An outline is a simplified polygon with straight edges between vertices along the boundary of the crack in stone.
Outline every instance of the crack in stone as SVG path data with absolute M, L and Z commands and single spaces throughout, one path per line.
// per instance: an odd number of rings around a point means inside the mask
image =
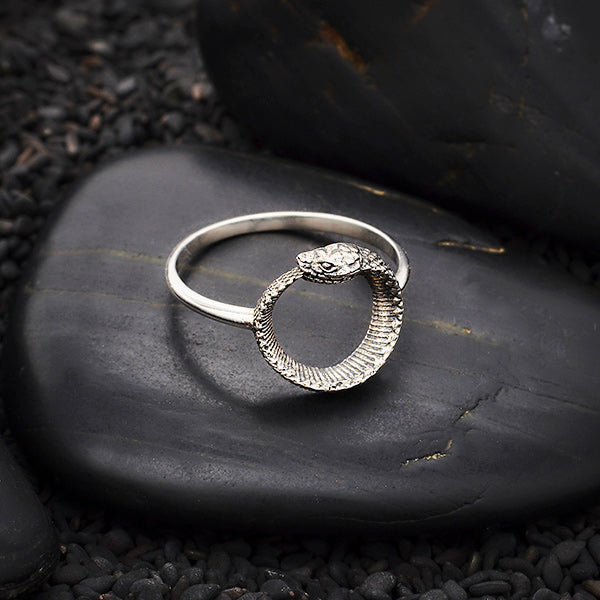
M 457 423 L 463 419 L 468 417 L 480 406 L 482 402 L 487 401 L 492 401 L 497 400 L 500 394 L 504 390 L 504 386 L 500 386 L 494 393 L 485 395 L 477 398 L 474 404 L 463 410 L 463 412 L 454 420 L 453 424 Z
M 448 516 L 461 511 L 465 508 L 476 504 L 483 500 L 488 490 L 487 486 L 483 491 L 472 498 L 466 500 L 453 508 L 443 512 L 420 517 L 415 519 L 400 519 L 384 520 L 356 518 L 346 516 L 342 517 L 333 516 L 333 520 L 340 523 L 344 523 L 348 522 L 375 525 L 384 525 L 388 526 L 403 525 L 408 526 L 425 522 Z M 317 517 L 309 517 L 309 519 L 317 519 L 322 520 L 322 516 Z M 325 515 L 325 518 L 332 518 L 332 515 Z
M 447 456 L 453 444 L 453 440 L 450 439 L 443 450 L 429 454 L 421 456 L 408 459 L 399 464 L 402 467 L 408 466 L 409 464 L 426 461 L 438 460 Z

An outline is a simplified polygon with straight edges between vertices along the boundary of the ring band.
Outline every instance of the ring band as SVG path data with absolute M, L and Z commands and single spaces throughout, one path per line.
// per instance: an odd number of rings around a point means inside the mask
M 351 218 L 326 213 L 284 211 L 254 214 L 221 221 L 196 231 L 177 244 L 167 259 L 165 272 L 167 284 L 172 294 L 187 307 L 203 315 L 221 322 L 252 330 L 265 360 L 281 375 L 293 383 L 312 390 L 329 391 L 347 389 L 361 383 L 370 377 L 385 363 L 398 338 L 403 316 L 402 291 L 406 284 L 409 274 L 408 258 L 400 246 L 386 234 L 373 226 Z M 366 334 L 362 341 L 350 355 L 335 365 L 327 367 L 317 367 L 300 363 L 285 353 L 275 336 L 273 329 L 272 314 L 276 301 L 293 282 L 301 278 L 312 282 L 330 284 L 348 281 L 358 275 L 364 276 L 371 286 L 373 297 L 371 320 Z M 224 239 L 245 234 L 280 230 L 288 230 L 335 234 L 363 241 L 388 255 L 396 263 L 396 272 L 392 270 L 376 252 L 352 243 L 340 242 L 299 254 L 296 259 L 298 264 L 269 285 L 254 308 L 228 304 L 204 296 L 188 287 L 179 275 L 202 250 Z

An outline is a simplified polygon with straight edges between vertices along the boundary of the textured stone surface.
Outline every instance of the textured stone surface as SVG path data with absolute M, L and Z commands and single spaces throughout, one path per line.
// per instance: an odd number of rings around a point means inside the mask
M 431 1 L 366 3 L 359 0 L 289 1 L 268 0 L 198 1 L 201 50 L 213 80 L 228 106 L 259 140 L 286 155 L 342 169 L 474 213 L 500 217 L 522 224 L 530 231 L 545 232 L 600 251 L 597 229 L 600 221 L 600 150 L 600 128 L 596 115 L 600 99 L 600 87 L 596 85 L 598 38 L 594 25 L 600 17 L 600 5 L 566 0 L 517 2 L 511 0 L 436 2 Z
M 38 499 L 22 471 L 18 468 L 4 443 L 0 442 L 0 599 L 12 598 L 42 582 L 48 576 L 58 560 L 58 544 L 48 515 Z
M 505 252 L 494 240 L 450 216 L 417 201 L 332 174 L 225 152 L 159 150 L 130 156 L 98 169 L 73 192 L 40 248 L 20 296 L 9 336 L 7 406 L 13 426 L 33 458 L 67 484 L 101 501 L 158 515 L 175 513 L 184 520 L 242 526 L 365 529 L 462 525 L 511 518 L 581 500 L 598 490 L 599 426 L 596 358 L 600 348 L 598 295 L 594 290 L 517 252 Z M 379 225 L 403 244 L 411 260 L 412 274 L 405 292 L 405 322 L 395 351 L 375 378 L 353 390 L 327 395 L 300 390 L 280 378 L 263 362 L 250 332 L 207 320 L 172 301 L 163 279 L 164 259 L 178 239 L 204 224 L 243 213 L 291 208 L 340 212 Z M 300 360 L 327 361 L 361 339 L 369 314 L 368 285 L 321 286 L 297 283 L 279 301 L 278 336 Z M 227 241 L 209 253 L 192 275 L 192 285 L 229 302 L 252 305 L 272 279 L 293 266 L 295 254 L 314 242 L 290 233 Z

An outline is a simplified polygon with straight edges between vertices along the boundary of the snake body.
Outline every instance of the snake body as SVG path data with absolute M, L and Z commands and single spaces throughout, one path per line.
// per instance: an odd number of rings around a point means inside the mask
M 393 349 L 399 334 L 403 317 L 403 305 L 400 285 L 394 273 L 381 257 L 371 250 L 351 243 L 338 242 L 299 254 L 296 258 L 298 265 L 275 280 L 267 288 L 257 303 L 254 313 L 253 331 L 262 354 L 275 371 L 297 385 L 315 390 L 331 391 L 350 388 L 371 377 L 383 364 Z M 282 348 L 275 336 L 272 319 L 274 305 L 283 292 L 296 280 L 302 278 L 309 281 L 324 284 L 340 283 L 351 280 L 358 275 L 364 276 L 371 286 L 373 297 L 371 320 L 366 335 L 356 349 L 347 357 L 337 364 L 326 367 L 319 367 L 303 364 L 290 357 Z

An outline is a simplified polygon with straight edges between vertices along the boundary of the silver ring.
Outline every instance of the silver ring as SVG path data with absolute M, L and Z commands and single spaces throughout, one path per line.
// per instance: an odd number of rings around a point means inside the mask
M 402 291 L 409 277 L 409 264 L 406 254 L 399 245 L 386 234 L 373 226 L 351 218 L 326 213 L 284 211 L 254 214 L 221 221 L 194 232 L 177 244 L 167 259 L 165 272 L 167 284 L 172 294 L 187 307 L 214 320 L 252 330 L 262 354 L 271 367 L 289 381 L 307 389 L 325 391 L 348 389 L 368 379 L 384 364 L 397 341 L 403 318 Z M 274 305 L 283 292 L 295 281 L 301 278 L 315 283 L 332 284 L 351 280 L 358 275 L 364 276 L 371 286 L 373 297 L 371 320 L 365 337 L 353 352 L 339 363 L 328 367 L 317 367 L 300 363 L 284 352 L 274 334 L 272 316 Z M 196 255 L 211 245 L 228 238 L 245 234 L 278 230 L 291 230 L 335 234 L 363 241 L 388 255 L 396 264 L 394 272 L 374 250 L 348 242 L 338 242 L 299 254 L 296 258 L 297 265 L 273 281 L 267 288 L 254 308 L 227 304 L 206 297 L 188 287 L 180 275 Z

